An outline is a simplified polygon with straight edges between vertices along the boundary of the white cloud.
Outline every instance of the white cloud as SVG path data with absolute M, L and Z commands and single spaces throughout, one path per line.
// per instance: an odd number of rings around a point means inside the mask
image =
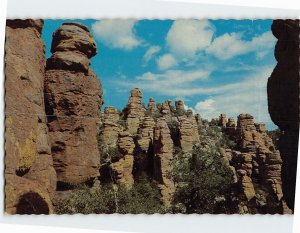
M 269 116 L 268 110 L 267 99 L 267 92 L 266 87 L 267 83 L 267 79 L 270 75 L 272 71 L 272 67 L 264 67 L 254 73 L 243 81 L 235 84 L 230 84 L 226 85 L 224 91 L 221 90 L 213 96 L 209 97 L 203 101 L 199 101 L 195 106 L 196 112 L 200 114 L 203 118 L 209 119 L 218 117 L 221 113 L 225 113 L 228 117 L 232 117 L 236 118 L 240 113 L 249 113 L 254 116 L 256 122 L 261 122 L 270 123 L 272 122 Z
M 112 48 L 124 49 L 125 50 L 130 50 L 140 45 L 141 41 L 137 38 L 134 32 L 134 26 L 136 22 L 136 20 L 131 20 L 111 19 L 105 19 L 107 20 L 102 20 L 95 22 L 92 26 L 92 32 L 96 38 L 100 39 L 100 40 L 108 46 Z
M 268 51 L 270 51 L 274 48 L 275 40 L 274 36 L 270 32 L 266 32 L 256 37 L 252 38 L 252 40 L 248 41 L 242 39 L 242 33 L 227 33 L 218 37 L 214 39 L 210 46 L 205 50 L 207 54 L 211 54 L 220 59 L 223 60 L 229 59 L 239 55 L 246 54 L 250 52 L 256 52 L 259 59 L 266 55 Z
M 119 81 L 115 84 L 125 86 L 129 88 L 138 87 L 147 91 L 176 97 L 177 95 L 182 97 L 192 95 L 189 91 L 193 83 L 198 80 L 205 80 L 209 77 L 210 73 L 209 71 L 199 69 L 199 70 L 186 71 L 182 70 L 168 70 L 162 73 L 157 73 L 147 72 L 137 77 L 132 81 Z
M 214 108 L 213 105 L 215 101 L 212 99 L 206 99 L 206 100 L 198 102 L 195 106 L 195 110 L 198 112 L 212 112 L 216 110 Z
M 143 61 L 146 63 L 150 61 L 156 53 L 158 53 L 161 49 L 161 47 L 159 46 L 151 46 L 146 52 L 143 57 Z
M 177 65 L 177 61 L 175 59 L 172 54 L 164 54 L 164 55 L 159 57 L 157 61 L 157 66 L 158 64 L 159 69 L 163 70 L 168 69 L 172 67 Z
M 192 59 L 196 54 L 198 50 L 203 50 L 209 46 L 211 42 L 214 33 L 214 29 L 211 23 L 207 20 L 176 20 L 172 25 L 167 35 L 166 40 L 171 53 L 175 56 L 181 59 Z

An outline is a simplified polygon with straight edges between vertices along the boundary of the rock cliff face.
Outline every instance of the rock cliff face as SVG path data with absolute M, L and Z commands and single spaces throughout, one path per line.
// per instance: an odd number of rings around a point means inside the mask
M 68 185 L 91 182 L 99 176 L 99 165 L 100 157 L 97 145 L 97 124 L 100 118 L 100 110 L 103 102 L 102 97 L 102 90 L 100 82 L 96 75 L 89 67 L 90 62 L 89 59 L 96 54 L 96 45 L 91 35 L 88 30 L 84 25 L 76 23 L 64 23 L 53 35 L 53 41 L 51 50 L 53 54 L 47 61 L 45 81 L 45 92 L 46 112 L 48 116 L 48 124 L 51 143 L 52 154 L 59 184 L 64 188 Z
M 6 115 L 5 124 L 5 168 L 5 211 L 10 214 L 48 214 L 53 212 L 51 200 L 51 196 L 56 187 L 56 174 L 53 166 L 47 126 L 46 127 L 47 120 L 45 116 L 44 96 L 43 89 L 44 89 L 45 53 L 44 44 L 41 39 L 41 32 L 43 24 L 43 20 L 7 20 L 6 31 L 5 58 L 5 111 Z
M 299 20 L 274 20 L 272 26 L 272 31 L 274 35 L 278 40 L 275 49 L 275 57 L 277 61 L 277 64 L 268 80 L 267 90 L 268 92 L 268 102 L 269 112 L 272 120 L 280 128 L 281 132 L 279 149 L 283 160 L 282 171 L 283 190 L 285 198 L 289 207 L 293 209 L 294 207 L 296 177 L 299 133 L 299 37 L 300 31 L 299 24 Z
M 281 166 L 282 162 L 279 151 L 276 150 L 271 138 L 267 135 L 265 125 L 263 124 L 254 124 L 253 117 L 249 114 L 241 114 L 238 116 L 237 127 L 234 134 L 238 143 L 235 150 L 228 150 L 226 151 L 229 164 L 235 169 L 234 173 L 237 178 L 237 184 L 239 188 L 238 194 L 239 198 L 238 208 L 240 213 L 290 213 L 289 209 L 285 207 L 285 202 L 283 199 L 281 173 Z M 232 133 L 232 130 L 227 132 Z

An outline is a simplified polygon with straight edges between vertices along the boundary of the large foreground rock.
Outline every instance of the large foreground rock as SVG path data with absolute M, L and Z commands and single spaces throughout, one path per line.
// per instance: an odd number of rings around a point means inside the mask
M 59 183 L 63 185 L 76 184 L 86 182 L 93 182 L 94 179 L 99 176 L 100 157 L 97 145 L 98 122 L 100 118 L 100 110 L 103 102 L 102 97 L 102 90 L 100 81 L 96 75 L 89 66 L 89 58 L 96 54 L 96 45 L 89 31 L 84 25 L 76 23 L 64 23 L 53 35 L 53 41 L 51 50 L 53 54 L 47 61 L 45 84 L 45 89 L 46 111 L 48 115 L 48 124 L 51 142 L 52 153 Z
M 274 35 L 278 40 L 275 49 L 275 57 L 277 61 L 277 64 L 268 80 L 267 90 L 268 92 L 268 102 L 269 112 L 272 120 L 281 130 L 280 142 L 279 148 L 283 162 L 282 169 L 283 193 L 289 207 L 293 209 L 294 207 L 296 177 L 298 148 L 299 126 L 299 35 L 300 31 L 299 24 L 299 20 L 274 20 L 272 27 L 272 31 Z
M 53 166 L 45 114 L 44 97 L 44 71 L 46 62 L 44 52 L 44 44 L 41 38 L 41 32 L 43 24 L 43 20 L 7 20 L 6 32 L 5 55 L 5 113 L 6 113 L 5 126 L 5 212 L 12 214 L 16 213 L 23 214 L 47 214 L 52 213 L 52 206 L 50 198 L 56 187 L 56 174 Z

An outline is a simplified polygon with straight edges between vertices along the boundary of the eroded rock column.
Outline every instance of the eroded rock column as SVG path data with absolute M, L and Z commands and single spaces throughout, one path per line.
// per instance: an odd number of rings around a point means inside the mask
M 53 34 L 53 38 L 51 50 L 53 54 L 47 61 L 45 84 L 45 91 L 46 111 L 48 115 L 48 124 L 51 143 L 51 148 L 59 183 L 63 186 L 71 184 L 77 184 L 87 182 L 93 182 L 94 179 L 99 176 L 99 170 L 100 156 L 97 145 L 97 124 L 100 118 L 100 110 L 103 102 L 102 97 L 102 90 L 100 81 L 94 72 L 91 70 L 89 58 L 96 56 L 96 45 L 89 31 L 84 25 L 76 23 L 65 23 Z
M 159 118 L 154 129 L 154 165 L 153 172 L 154 172 L 153 176 L 156 181 L 158 181 L 162 196 L 162 200 L 166 206 L 170 206 L 172 196 L 175 190 L 174 182 L 170 177 L 170 173 L 172 169 L 172 165 L 171 162 L 173 158 L 173 142 L 171 138 L 170 131 L 166 122 L 165 118 Z

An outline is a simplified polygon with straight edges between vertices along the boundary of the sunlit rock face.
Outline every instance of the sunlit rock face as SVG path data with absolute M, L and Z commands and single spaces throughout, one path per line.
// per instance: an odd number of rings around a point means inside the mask
M 53 167 L 48 130 L 46 125 L 47 121 L 45 116 L 44 93 L 44 80 L 46 60 L 45 59 L 45 47 L 41 37 L 41 33 L 43 25 L 43 20 L 7 20 L 6 31 L 5 56 L 5 112 L 6 112 L 5 125 L 5 211 L 10 214 L 49 214 L 53 212 L 52 204 L 50 199 L 56 187 L 56 174 Z
M 100 111 L 103 101 L 101 84 L 95 73 L 91 70 L 89 58 L 96 55 L 96 46 L 93 38 L 88 30 L 84 25 L 76 23 L 65 23 L 53 34 L 53 38 L 51 50 L 53 54 L 47 61 L 45 81 L 45 93 L 46 111 L 49 116 L 48 123 L 52 154 L 59 184 L 63 186 L 77 184 L 87 182 L 93 182 L 99 175 L 100 156 L 97 144 L 98 123 L 100 119 Z

